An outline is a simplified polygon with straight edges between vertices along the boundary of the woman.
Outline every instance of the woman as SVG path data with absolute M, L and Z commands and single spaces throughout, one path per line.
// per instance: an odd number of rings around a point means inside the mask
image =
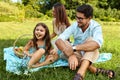
M 54 4 L 52 9 L 53 13 L 53 17 L 54 17 L 52 22 L 53 24 L 53 33 L 51 35 L 51 39 L 55 37 L 55 36 L 59 36 L 66 28 L 70 26 L 70 25 L 66 12 L 66 10 L 63 4 L 59 3 L 55 3 L 57 4 Z
M 51 39 L 53 39 L 55 37 L 60 35 L 66 28 L 70 26 L 70 23 L 67 16 L 65 7 L 64 6 L 64 5 L 58 2 L 55 4 L 54 4 L 52 9 L 53 13 L 52 13 L 54 18 L 53 19 L 52 23 L 53 25 L 53 33 L 51 35 Z M 57 48 L 55 44 L 55 40 L 53 40 L 52 43 L 56 49 L 57 49 Z

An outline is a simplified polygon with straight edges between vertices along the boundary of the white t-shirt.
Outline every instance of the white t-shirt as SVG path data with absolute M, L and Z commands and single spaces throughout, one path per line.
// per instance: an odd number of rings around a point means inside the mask
M 53 29 L 54 31 L 57 35 L 58 36 L 65 30 L 67 26 L 63 23 L 62 24 L 60 23 L 57 27 L 55 24 L 55 18 L 53 21 Z

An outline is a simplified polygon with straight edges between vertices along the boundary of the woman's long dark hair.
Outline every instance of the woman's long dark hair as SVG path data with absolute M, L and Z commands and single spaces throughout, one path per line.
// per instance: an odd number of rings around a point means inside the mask
M 60 25 L 59 24 L 59 23 L 63 24 L 61 23 L 65 23 L 65 24 L 67 27 L 71 25 L 70 24 L 66 13 L 66 9 L 65 9 L 64 5 L 58 2 L 57 3 L 53 5 L 55 12 L 55 14 L 58 14 L 54 16 L 56 17 L 56 26 Z
M 35 35 L 35 31 L 36 27 L 41 26 L 45 29 L 45 35 L 43 39 L 45 41 L 45 45 L 46 53 L 48 53 L 52 46 L 51 43 L 50 35 L 49 30 L 47 26 L 48 25 L 46 25 L 43 23 L 38 23 L 35 27 L 33 31 L 33 37 L 32 41 L 33 39 L 33 44 L 36 49 L 38 49 L 37 40 L 38 42 L 38 40 Z

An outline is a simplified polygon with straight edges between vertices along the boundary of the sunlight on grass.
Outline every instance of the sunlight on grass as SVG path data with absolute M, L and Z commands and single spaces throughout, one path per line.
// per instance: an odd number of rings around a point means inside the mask
M 25 80 L 72 80 L 73 77 L 76 72 L 77 71 L 72 71 L 68 68 L 61 67 L 57 68 L 51 68 L 43 69 L 37 72 L 31 74 L 31 76 L 19 75 L 21 76 L 15 75 L 13 74 L 5 71 L 5 61 L 3 61 L 3 48 L 13 46 L 13 43 L 16 39 L 19 36 L 23 34 L 32 34 L 33 30 L 33 29 L 35 26 L 39 21 L 27 21 L 22 23 L 18 22 L 0 22 L 0 55 L 0 80 L 20 80 L 18 79 Z M 101 22 L 102 27 L 103 31 L 104 38 L 104 42 L 103 46 L 100 50 L 100 52 L 112 53 L 112 59 L 106 62 L 102 63 L 96 63 L 95 66 L 100 67 L 102 67 L 108 69 L 112 69 L 116 71 L 118 73 L 116 74 L 120 73 L 120 54 L 120 23 L 105 23 Z M 88 71 L 85 77 L 85 80 L 108 80 L 107 77 L 101 76 L 103 75 L 96 76 L 90 72 Z M 53 29 L 52 26 L 52 21 L 40 21 L 46 24 L 49 28 L 51 34 Z M 116 76 L 116 80 L 119 80 L 120 75 L 118 75 Z M 21 45 L 20 43 L 17 44 Z

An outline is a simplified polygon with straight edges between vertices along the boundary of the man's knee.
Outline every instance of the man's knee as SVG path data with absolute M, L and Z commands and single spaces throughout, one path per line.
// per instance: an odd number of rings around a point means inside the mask
M 57 45 L 61 45 L 59 43 L 63 40 L 60 39 L 57 39 L 55 43 Z
M 90 60 L 86 59 L 82 59 L 81 61 L 81 65 L 87 64 L 86 65 L 90 66 L 92 63 Z

